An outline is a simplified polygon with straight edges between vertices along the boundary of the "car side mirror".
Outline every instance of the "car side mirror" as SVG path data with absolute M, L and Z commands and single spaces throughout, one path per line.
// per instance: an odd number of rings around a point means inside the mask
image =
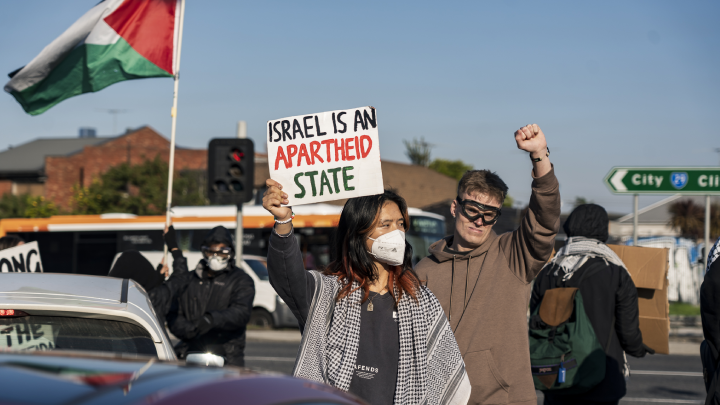
M 186 364 L 191 365 L 205 366 L 222 367 L 224 366 L 225 360 L 222 356 L 215 355 L 210 353 L 191 353 L 186 355 Z

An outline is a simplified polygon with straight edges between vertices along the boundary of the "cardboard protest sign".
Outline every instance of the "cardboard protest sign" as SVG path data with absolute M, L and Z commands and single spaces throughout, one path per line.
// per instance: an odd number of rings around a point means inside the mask
M 384 188 L 381 169 L 376 110 L 372 107 L 363 107 L 347 110 L 341 110 L 279 119 L 268 121 L 268 136 L 267 145 L 270 177 L 281 184 L 288 195 L 289 205 L 300 205 L 383 193 Z
M 0 250 L 0 272 L 6 273 L 9 272 L 43 272 L 38 243 L 36 242 L 30 242 L 22 245 L 2 250 Z

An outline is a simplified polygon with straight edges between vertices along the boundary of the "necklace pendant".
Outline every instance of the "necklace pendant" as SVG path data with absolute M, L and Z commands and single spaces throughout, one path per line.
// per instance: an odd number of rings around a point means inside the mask
M 372 310 L 373 312 L 373 304 L 371 301 L 369 304 L 368 302 L 367 311 L 371 312 Z

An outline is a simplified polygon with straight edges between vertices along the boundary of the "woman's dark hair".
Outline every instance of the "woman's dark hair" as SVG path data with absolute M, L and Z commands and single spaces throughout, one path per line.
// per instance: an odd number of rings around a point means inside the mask
M 8 235 L 6 236 L 0 237 L 0 250 L 2 250 L 17 246 L 19 244 L 25 242 L 21 237 L 14 235 Z
M 331 261 L 325 270 L 324 274 L 337 276 L 344 285 L 338 294 L 337 299 L 341 299 L 353 292 L 352 282 L 356 281 L 364 291 L 363 302 L 368 298 L 370 284 L 378 279 L 373 263 L 372 256 L 368 253 L 366 242 L 376 225 L 381 211 L 385 204 L 391 202 L 397 205 L 405 220 L 405 232 L 410 226 L 406 201 L 393 191 L 386 190 L 383 194 L 353 198 L 347 201 L 342 211 L 331 251 Z M 403 265 L 391 266 L 387 287 L 389 291 L 394 293 L 394 286 L 398 289 L 399 296 L 395 297 L 398 301 L 405 292 L 415 299 L 415 292 L 419 285 L 419 281 L 412 268 L 412 248 L 406 239 Z

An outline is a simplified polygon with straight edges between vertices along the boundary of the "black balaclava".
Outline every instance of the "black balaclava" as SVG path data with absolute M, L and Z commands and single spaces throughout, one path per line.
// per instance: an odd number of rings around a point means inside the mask
M 216 271 L 230 270 L 235 262 L 235 250 L 233 240 L 233 234 L 226 228 L 222 226 L 217 226 L 208 232 L 203 241 L 202 246 L 209 247 L 212 245 L 221 243 L 232 249 L 233 252 L 228 261 L 227 266 L 223 269 L 213 270 Z M 204 259 L 209 268 L 208 259 L 204 257 Z
M 132 279 L 138 283 L 147 291 L 151 290 L 162 283 L 164 279 L 163 275 L 154 269 L 151 263 L 141 254 L 137 251 L 132 250 L 122 253 L 113 266 L 108 275 L 112 277 Z
M 597 239 L 603 242 L 607 242 L 609 235 L 609 220 L 606 210 L 601 206 L 594 204 L 584 204 L 575 208 L 564 223 L 563 228 L 568 237 L 579 236 L 590 238 Z

